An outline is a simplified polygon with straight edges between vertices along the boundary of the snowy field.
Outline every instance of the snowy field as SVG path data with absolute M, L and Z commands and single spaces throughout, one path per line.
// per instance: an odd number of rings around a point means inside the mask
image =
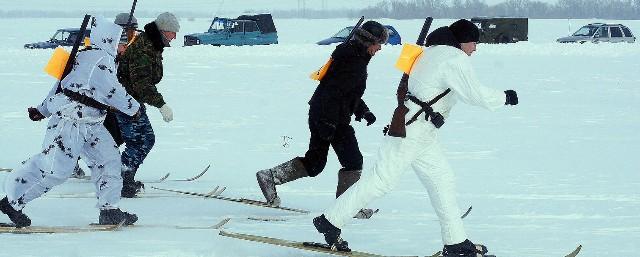
M 640 228 L 640 57 L 640 44 L 557 44 L 554 39 L 566 35 L 570 27 L 568 20 L 530 20 L 529 42 L 505 45 L 479 45 L 472 61 L 482 82 L 491 87 L 517 90 L 521 104 L 493 112 L 459 104 L 441 131 L 441 140 L 457 176 L 460 208 L 474 207 L 464 222 L 472 241 L 485 244 L 498 257 L 562 257 L 581 243 L 584 247 L 580 257 L 639 256 Z M 138 173 L 139 180 L 154 180 L 171 171 L 170 178 L 179 179 L 193 176 L 210 163 L 213 168 L 196 182 L 167 182 L 147 185 L 146 194 L 160 197 L 122 200 L 122 208 L 139 215 L 138 226 L 115 232 L 37 235 L 0 234 L 0 256 L 266 256 L 328 256 L 221 237 L 212 229 L 175 229 L 175 226 L 208 226 L 228 217 L 232 220 L 225 226 L 228 230 L 296 240 L 322 240 L 310 222 L 333 201 L 339 165 L 332 152 L 324 173 L 313 179 L 301 179 L 278 188 L 285 206 L 311 210 L 309 216 L 215 200 L 187 197 L 152 190 L 150 185 L 206 193 L 217 185 L 229 187 L 223 196 L 261 198 L 254 173 L 303 154 L 308 144 L 307 104 L 316 84 L 306 76 L 326 61 L 334 46 L 318 46 L 313 43 L 356 21 L 344 19 L 324 20 L 276 20 L 280 45 L 243 47 L 181 47 L 183 34 L 205 31 L 211 20 L 183 21 L 178 38 L 164 54 L 165 74 L 159 88 L 174 111 L 174 122 L 166 124 L 154 107 L 148 111 L 156 132 L 157 143 Z M 52 50 L 23 50 L 24 43 L 46 40 L 58 27 L 74 27 L 81 23 L 79 19 L 0 19 L 3 35 L 0 46 L 0 168 L 16 168 L 20 162 L 39 150 L 47 121 L 35 123 L 27 119 L 26 108 L 40 103 L 53 82 L 42 70 Z M 382 210 L 370 220 L 354 220 L 342 233 L 353 249 L 387 255 L 429 255 L 442 248 L 439 225 L 428 200 L 426 191 L 411 172 L 406 173 L 396 190 L 369 206 Z M 382 138 L 381 132 L 395 106 L 395 90 L 401 73 L 393 67 L 401 46 L 384 46 L 369 64 L 369 85 L 364 97 L 379 121 L 369 127 L 353 122 L 367 168 L 371 167 Z M 35 225 L 82 226 L 98 220 L 92 185 L 71 179 L 42 198 L 32 201 L 25 210 Z M 398 28 L 405 42 L 414 42 L 423 20 L 381 20 Z M 640 36 L 640 21 L 605 21 L 623 23 Z M 247 217 L 279 217 L 287 221 L 271 222 L 252 221 Z M 595 20 L 571 20 L 571 30 Z M 87 198 L 62 198 L 70 193 L 87 193 Z M 448 24 L 453 20 L 435 20 L 432 28 Z M 0 216 L 0 222 L 8 222 L 7 216 Z M 6 175 L 0 172 L 0 184 Z

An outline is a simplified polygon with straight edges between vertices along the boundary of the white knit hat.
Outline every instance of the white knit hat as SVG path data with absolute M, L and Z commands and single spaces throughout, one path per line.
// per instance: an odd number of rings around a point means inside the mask
M 175 15 L 169 12 L 165 12 L 161 14 L 156 18 L 155 22 L 159 30 L 163 31 L 174 32 L 179 32 L 180 26 L 179 22 Z

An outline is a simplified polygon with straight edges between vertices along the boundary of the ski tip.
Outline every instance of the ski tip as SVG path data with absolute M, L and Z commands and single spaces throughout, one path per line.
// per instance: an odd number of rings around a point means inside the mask
M 574 257 L 578 255 L 582 248 L 582 245 L 578 245 L 578 246 L 574 251 L 564 257 Z
M 467 210 L 461 217 L 461 219 L 463 219 L 468 216 L 472 209 L 472 206 L 470 206 Z
M 218 223 L 212 226 L 213 229 L 220 229 L 226 224 L 230 221 L 231 218 L 226 218 L 224 219 Z
M 158 180 L 158 182 L 161 182 L 167 179 L 170 175 L 170 173 L 166 173 L 165 175 Z

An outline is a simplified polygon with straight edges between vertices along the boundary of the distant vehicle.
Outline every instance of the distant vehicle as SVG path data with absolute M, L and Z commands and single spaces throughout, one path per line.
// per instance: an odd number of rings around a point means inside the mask
M 55 48 L 59 46 L 73 46 L 74 43 L 80 30 L 79 28 L 66 28 L 64 29 L 58 29 L 54 34 L 48 41 L 33 43 L 25 44 L 23 48 L 34 49 L 44 49 Z M 85 37 L 89 37 L 90 33 L 89 28 L 85 32 Z
M 184 46 L 201 45 L 228 46 L 233 45 L 237 46 L 248 45 L 261 45 L 278 44 L 278 39 L 277 32 L 271 14 L 260 14 L 256 15 L 242 15 L 235 19 L 215 17 L 212 22 L 207 32 L 184 35 Z
M 353 29 L 353 26 L 349 26 L 344 28 L 334 35 L 333 36 L 317 42 L 318 45 L 329 45 L 335 43 L 342 43 Z M 386 44 L 397 45 L 401 44 L 401 36 L 393 26 L 387 25 L 382 25 L 388 30 L 389 34 L 389 38 Z
M 470 20 L 480 29 L 480 38 L 478 43 L 513 43 L 521 41 L 528 41 L 528 18 L 500 17 L 475 17 Z
M 608 42 L 614 43 L 623 42 L 634 43 L 636 39 L 628 27 L 621 24 L 592 23 L 582 27 L 570 36 L 557 39 L 557 42 L 562 43 L 578 43 L 593 42 L 591 43 Z

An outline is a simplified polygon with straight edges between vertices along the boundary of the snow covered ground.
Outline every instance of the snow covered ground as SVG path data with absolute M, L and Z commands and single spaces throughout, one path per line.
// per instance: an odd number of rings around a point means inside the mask
M 540 257 L 563 256 L 579 244 L 585 245 L 580 256 L 638 256 L 640 237 L 640 82 L 640 44 L 557 44 L 554 39 L 568 34 L 568 20 L 530 20 L 529 42 L 505 45 L 480 45 L 472 59 L 479 77 L 487 86 L 517 90 L 521 104 L 493 112 L 459 104 L 441 131 L 441 140 L 457 176 L 460 208 L 474 207 L 464 224 L 472 240 L 484 243 L 499 257 Z M 175 114 L 174 122 L 166 124 L 154 107 L 148 111 L 156 132 L 157 143 L 139 172 L 138 179 L 153 180 L 168 172 L 176 179 L 193 176 L 210 163 L 211 171 L 195 182 L 168 182 L 150 185 L 208 193 L 216 185 L 228 186 L 225 196 L 261 198 L 254 175 L 257 170 L 271 167 L 305 152 L 307 145 L 306 104 L 316 84 L 306 76 L 326 61 L 334 46 L 318 46 L 313 43 L 356 21 L 344 19 L 324 20 L 275 20 L 280 39 L 280 45 L 245 47 L 181 47 L 183 34 L 205 31 L 210 20 L 183 21 L 175 46 L 165 51 L 165 76 L 159 87 Z M 209 226 L 229 216 L 228 230 L 296 240 L 322 240 L 310 221 L 333 201 L 339 165 L 332 152 L 324 173 L 313 179 L 301 179 L 278 188 L 284 205 L 313 211 L 309 216 L 221 201 L 166 194 L 149 188 L 146 193 L 167 196 L 122 200 L 122 208 L 139 214 L 138 226 L 115 232 L 39 235 L 0 234 L 0 256 L 327 256 L 302 251 L 220 237 L 214 229 L 177 229 L 173 226 Z M 39 150 L 46 122 L 33 123 L 26 117 L 26 108 L 38 104 L 53 82 L 42 70 L 52 50 L 23 50 L 22 44 L 46 39 L 59 27 L 76 27 L 81 19 L 0 19 L 3 34 L 0 52 L 0 167 L 16 168 L 20 162 Z M 355 220 L 343 232 L 353 249 L 388 255 L 428 255 L 441 248 L 439 225 L 424 190 L 411 171 L 406 173 L 396 190 L 370 206 L 382 210 L 370 220 Z M 382 138 L 381 130 L 388 121 L 395 104 L 395 89 L 401 74 L 393 67 L 401 46 L 384 46 L 369 66 L 368 88 L 364 98 L 379 119 L 370 128 L 354 121 L 366 168 L 371 167 Z M 70 180 L 24 209 L 36 225 L 84 225 L 98 221 L 94 198 L 60 198 L 61 194 L 93 192 L 92 184 Z M 423 20 L 382 20 L 397 27 L 405 42 L 414 42 Z M 247 217 L 280 217 L 286 222 L 255 222 Z M 639 35 L 640 21 L 606 21 L 626 24 Z M 594 20 L 571 20 L 571 30 Z M 449 24 L 451 20 L 435 20 L 433 27 Z M 0 184 L 6 175 L 0 172 Z M 0 216 L 0 223 L 9 220 Z

